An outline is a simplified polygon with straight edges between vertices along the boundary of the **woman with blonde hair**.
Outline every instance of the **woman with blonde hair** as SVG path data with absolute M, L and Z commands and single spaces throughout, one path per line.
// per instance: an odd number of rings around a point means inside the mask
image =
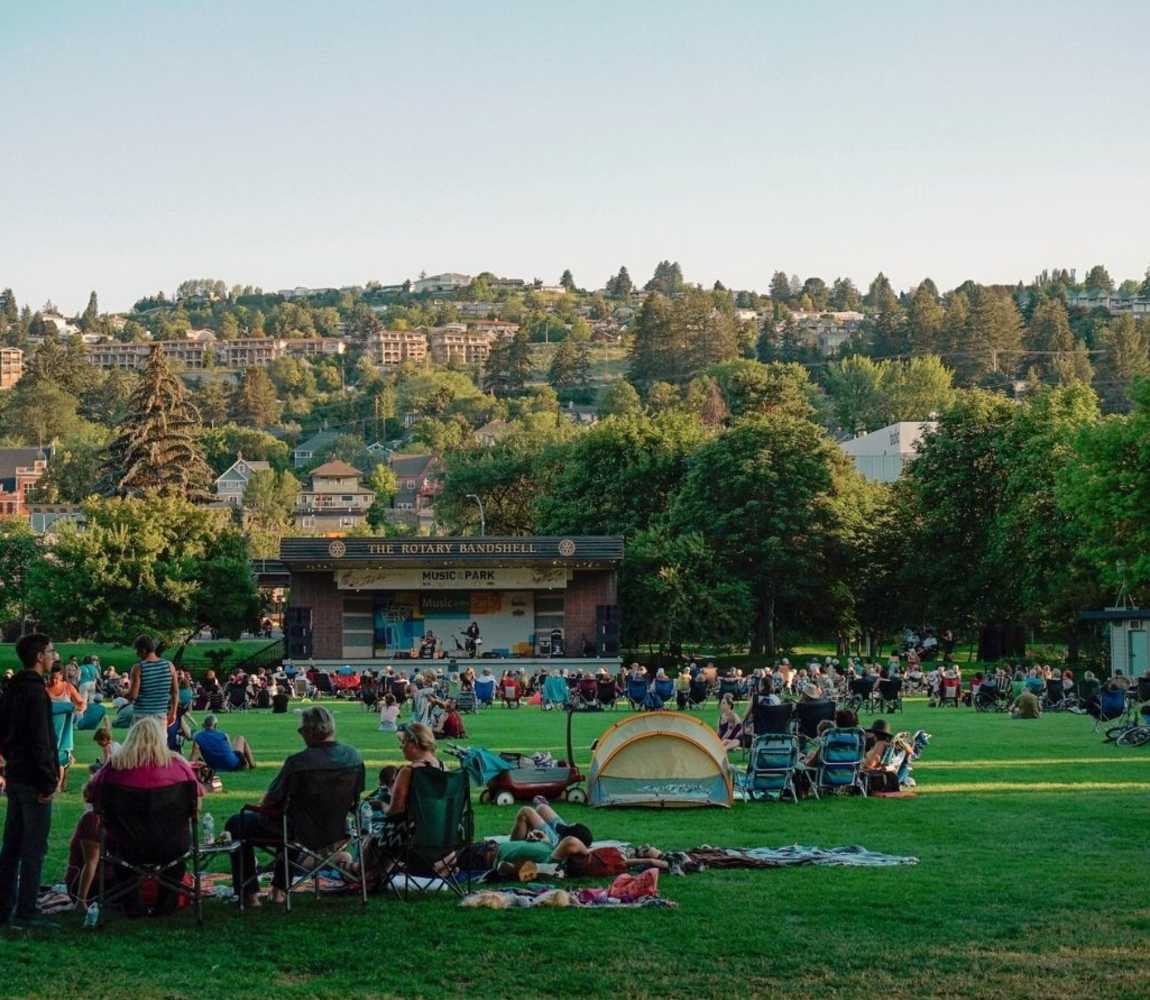
M 169 750 L 164 720 L 157 716 L 144 716 L 128 732 L 123 744 L 93 778 L 91 783 L 96 790 L 103 783 L 142 789 L 161 788 L 187 781 L 196 783 L 198 794 L 202 794 L 195 772 L 182 756 Z
M 406 764 L 400 768 L 392 786 L 391 799 L 386 812 L 384 826 L 381 836 L 381 846 L 385 849 L 398 849 L 403 845 L 408 828 L 407 802 L 414 769 L 429 767 L 444 770 L 444 764 L 436 757 L 436 741 L 433 731 L 427 725 L 417 722 L 402 726 L 399 731 L 400 745 Z

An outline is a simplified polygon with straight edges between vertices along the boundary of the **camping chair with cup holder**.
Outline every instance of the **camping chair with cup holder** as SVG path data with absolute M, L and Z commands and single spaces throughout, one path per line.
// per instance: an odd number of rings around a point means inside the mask
M 198 923 L 202 923 L 202 894 L 200 882 L 200 848 L 197 821 L 199 788 L 194 780 L 150 789 L 133 788 L 101 780 L 93 806 L 100 818 L 100 858 L 97 896 L 99 920 L 105 916 L 110 904 L 121 902 L 129 916 L 172 912 L 178 907 L 181 896 L 191 897 Z M 143 903 L 143 889 L 148 883 L 155 891 L 155 899 L 150 905 Z M 183 880 L 190 860 L 192 870 L 191 884 Z
M 313 770 L 296 772 L 288 777 L 287 792 L 281 817 L 280 836 L 275 839 L 252 839 L 251 846 L 275 855 L 274 866 L 281 868 L 286 911 L 291 912 L 293 894 L 311 881 L 316 898 L 320 893 L 320 877 L 323 870 L 335 870 L 348 883 L 358 883 L 363 905 L 367 902 L 366 864 L 362 864 L 365 832 L 362 828 L 360 801 L 365 785 L 365 773 L 362 765 L 335 770 Z M 355 845 L 361 862 L 357 873 L 336 859 L 337 855 Z M 244 806 L 243 811 L 260 812 L 251 806 Z
M 767 732 L 755 736 L 751 745 L 746 775 L 745 788 L 749 799 L 753 801 L 771 800 L 781 801 L 786 794 L 795 802 L 799 801 L 795 783 L 795 776 L 800 764 L 799 738 L 793 730 L 781 732 Z
M 462 898 L 471 890 L 471 870 L 460 869 L 460 858 L 473 841 L 474 821 L 467 770 L 449 770 L 431 767 L 412 768 L 406 808 L 406 820 L 402 842 L 393 855 L 384 862 L 390 865 L 385 876 L 385 884 L 406 900 L 414 893 L 431 892 L 440 881 Z
M 867 793 L 862 777 L 862 765 L 865 757 L 866 735 L 860 727 L 831 728 L 821 736 L 816 779 L 813 787 L 819 792 L 841 792 L 853 789 L 865 797 Z

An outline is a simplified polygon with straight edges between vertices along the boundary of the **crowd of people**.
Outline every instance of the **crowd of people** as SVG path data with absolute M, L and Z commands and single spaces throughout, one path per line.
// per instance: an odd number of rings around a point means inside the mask
M 409 821 L 407 808 L 413 773 L 420 768 L 442 768 L 436 741 L 464 737 L 463 707 L 502 701 L 511 706 L 532 697 L 542 705 L 589 690 L 600 703 L 627 696 L 646 707 L 692 707 L 700 695 L 718 697 L 717 734 L 729 750 L 749 747 L 755 737 L 755 705 L 830 702 L 834 710 L 804 744 L 798 791 L 819 766 L 824 733 L 858 727 L 859 694 L 891 680 L 926 692 L 934 705 L 1005 698 L 1018 718 L 1037 718 L 1058 688 L 1093 714 L 1127 681 L 1116 677 L 1103 688 L 1088 672 L 1081 683 L 1045 665 L 973 673 L 966 685 L 949 654 L 926 672 L 914 649 L 879 662 L 827 657 L 796 666 L 784 657 L 771 667 L 720 674 L 713 662 L 685 658 L 677 671 L 647 670 L 635 663 L 613 675 L 602 668 L 593 671 L 465 669 L 453 675 L 423 662 L 406 672 L 393 666 L 360 674 L 347 668 L 344 685 L 333 685 L 331 676 L 285 663 L 280 668 L 233 672 L 223 681 L 209 670 L 198 683 L 161 655 L 153 638 L 143 635 L 134 643 L 138 661 L 123 675 L 91 656 L 62 663 L 50 638 L 33 634 L 16 644 L 23 670 L 6 675 L 0 707 L 0 751 L 8 803 L 0 862 L 0 923 L 33 928 L 46 925 L 35 907 L 55 797 L 67 787 L 78 731 L 91 730 L 99 751 L 81 795 L 88 806 L 71 836 L 65 885 L 80 909 L 90 904 L 100 861 L 100 813 L 93 808 L 106 784 L 150 790 L 193 781 L 200 796 L 219 774 L 256 768 L 256 751 L 242 734 L 226 730 L 230 712 L 252 706 L 282 713 L 293 698 L 325 694 L 354 699 L 378 716 L 378 731 L 397 733 L 404 765 L 383 768 L 371 797 L 371 861 L 377 875 L 401 844 Z M 286 759 L 259 802 L 228 818 L 224 835 L 241 846 L 232 853 L 234 890 L 250 905 L 259 905 L 255 847 L 278 838 L 288 782 L 299 772 L 343 771 L 363 765 L 358 750 L 336 739 L 335 719 L 326 707 L 313 703 L 299 713 L 303 749 Z M 517 877 L 534 865 L 557 864 L 573 875 L 625 871 L 631 864 L 668 864 L 655 849 L 597 855 L 585 824 L 566 824 L 544 799 L 518 811 L 507 838 L 473 845 L 467 864 Z M 896 791 L 906 783 L 889 763 L 893 732 L 881 717 L 866 730 L 862 772 L 869 790 Z M 277 864 L 271 897 L 278 898 L 288 889 Z M 191 711 L 208 710 L 199 726 L 191 722 Z

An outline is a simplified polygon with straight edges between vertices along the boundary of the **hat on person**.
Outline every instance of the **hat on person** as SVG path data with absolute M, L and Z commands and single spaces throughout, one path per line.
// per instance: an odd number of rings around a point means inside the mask
M 892 736 L 888 722 L 884 719 L 876 719 L 868 731 L 878 740 L 889 740 Z
M 807 697 L 814 699 L 818 698 L 819 694 L 819 690 L 817 686 L 812 683 L 805 684 L 802 689 L 801 694 Z

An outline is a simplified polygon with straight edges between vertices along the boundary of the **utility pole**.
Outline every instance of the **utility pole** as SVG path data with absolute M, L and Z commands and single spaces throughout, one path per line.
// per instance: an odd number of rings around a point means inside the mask
M 475 494 L 467 494 L 465 499 L 474 500 L 479 508 L 480 520 L 480 537 L 484 537 L 486 533 L 485 522 L 485 512 L 483 503 L 480 497 Z

